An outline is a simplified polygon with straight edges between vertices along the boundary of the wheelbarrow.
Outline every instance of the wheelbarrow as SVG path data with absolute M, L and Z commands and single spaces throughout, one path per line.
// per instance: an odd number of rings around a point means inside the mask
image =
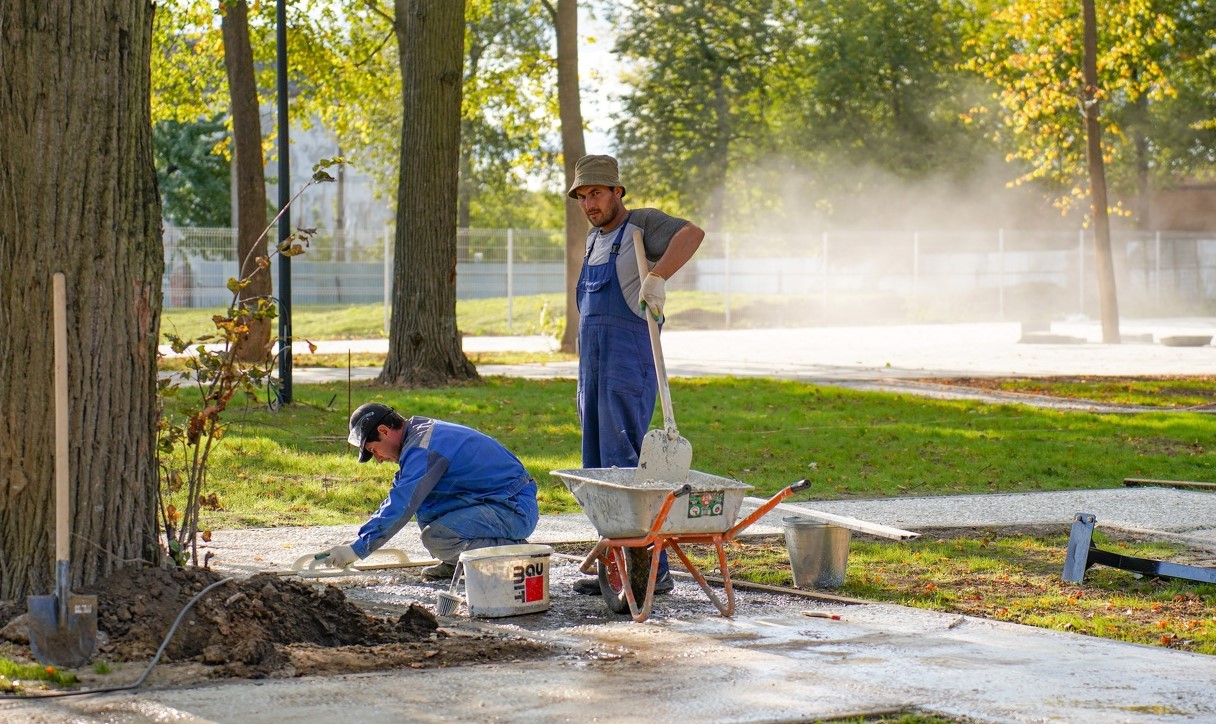
M 650 480 L 637 481 L 634 468 L 587 468 L 550 471 L 572 492 L 601 538 L 579 567 L 584 574 L 597 573 L 602 595 L 612 613 L 630 614 L 635 622 L 645 621 L 652 610 L 661 550 L 667 549 L 676 555 L 721 615 L 729 617 L 734 613 L 734 593 L 724 547 L 740 533 L 770 512 L 786 498 L 810 486 L 806 479 L 788 485 L 741 520 L 736 521 L 744 496 L 753 487 L 742 482 L 691 470 L 684 484 Z M 725 600 L 717 595 L 681 545 L 712 544 L 717 554 Z

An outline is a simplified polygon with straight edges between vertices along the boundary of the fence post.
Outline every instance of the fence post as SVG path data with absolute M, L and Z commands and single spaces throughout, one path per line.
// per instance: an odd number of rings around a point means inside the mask
M 828 233 L 825 229 L 822 233 L 822 258 L 821 281 L 821 320 L 826 320 L 827 316 L 828 291 L 828 276 L 829 244 Z
M 731 328 L 731 271 L 730 267 L 731 255 L 731 236 L 730 232 L 724 232 L 723 236 L 724 244 L 724 320 L 726 328 Z
M 391 270 L 392 266 L 391 255 L 391 237 L 389 228 L 385 226 L 384 233 L 384 255 L 383 288 L 384 320 L 384 332 L 387 337 L 389 332 L 391 301 Z
M 1078 261 L 1079 314 L 1084 315 L 1085 309 L 1084 302 L 1085 296 L 1084 265 L 1085 253 L 1084 244 L 1085 246 L 1084 230 L 1083 228 L 1079 230 Z
M 506 282 L 507 288 L 507 328 L 509 332 L 512 331 L 513 315 L 513 228 L 507 228 L 507 258 L 506 262 L 507 276 Z
M 1003 228 L 998 228 L 998 319 L 1003 322 L 1005 319 L 1005 291 L 1004 287 L 1005 281 L 1004 231 Z
M 1161 257 L 1162 243 L 1161 230 L 1155 231 L 1155 260 L 1154 291 L 1155 301 L 1159 306 L 1161 298 Z

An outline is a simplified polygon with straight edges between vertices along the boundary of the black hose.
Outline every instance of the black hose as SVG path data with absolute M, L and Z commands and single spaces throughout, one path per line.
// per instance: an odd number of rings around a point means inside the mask
M 185 615 L 202 597 L 216 587 L 236 579 L 236 575 L 209 584 L 192 598 L 179 613 L 154 656 L 139 678 L 133 683 L 128 685 L 93 689 L 51 692 L 35 695 L 11 695 L 0 696 L 0 700 L 30 700 L 46 698 L 56 698 L 79 695 L 116 692 L 135 689 L 142 685 L 163 654 Z

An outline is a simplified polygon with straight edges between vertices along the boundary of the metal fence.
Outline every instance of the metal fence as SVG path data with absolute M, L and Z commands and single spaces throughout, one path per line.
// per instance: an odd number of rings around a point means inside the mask
M 766 311 L 791 323 L 884 320 L 924 321 L 1049 319 L 1075 315 L 1098 316 L 1093 238 L 1089 232 L 993 229 L 969 231 L 821 231 L 804 234 L 709 234 L 692 262 L 669 284 L 669 290 L 693 290 L 715 296 L 723 325 L 752 323 Z M 1120 308 L 1125 315 L 1206 315 L 1216 308 L 1216 233 L 1161 232 L 1116 233 L 1112 246 Z M 469 299 L 563 293 L 565 277 L 564 235 L 561 231 L 463 229 L 458 231 L 457 298 Z M 393 232 L 388 228 L 378 235 L 355 238 L 314 237 L 307 253 L 291 261 L 293 306 L 382 303 L 387 311 L 391 296 Z M 237 273 L 234 229 L 165 229 L 164 299 L 167 307 L 223 307 L 232 299 L 226 282 Z

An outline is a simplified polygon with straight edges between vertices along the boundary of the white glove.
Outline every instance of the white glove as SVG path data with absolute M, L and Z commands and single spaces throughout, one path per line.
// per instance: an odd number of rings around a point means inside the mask
M 642 282 L 639 300 L 639 305 L 644 308 L 648 308 L 652 317 L 656 320 L 662 319 L 663 313 L 663 306 L 665 302 L 665 279 L 650 271 Z
M 359 555 L 355 552 L 352 546 L 348 544 L 331 547 L 328 551 L 322 553 L 317 557 L 324 557 L 326 567 L 339 568 L 345 568 L 349 566 L 360 559 Z

